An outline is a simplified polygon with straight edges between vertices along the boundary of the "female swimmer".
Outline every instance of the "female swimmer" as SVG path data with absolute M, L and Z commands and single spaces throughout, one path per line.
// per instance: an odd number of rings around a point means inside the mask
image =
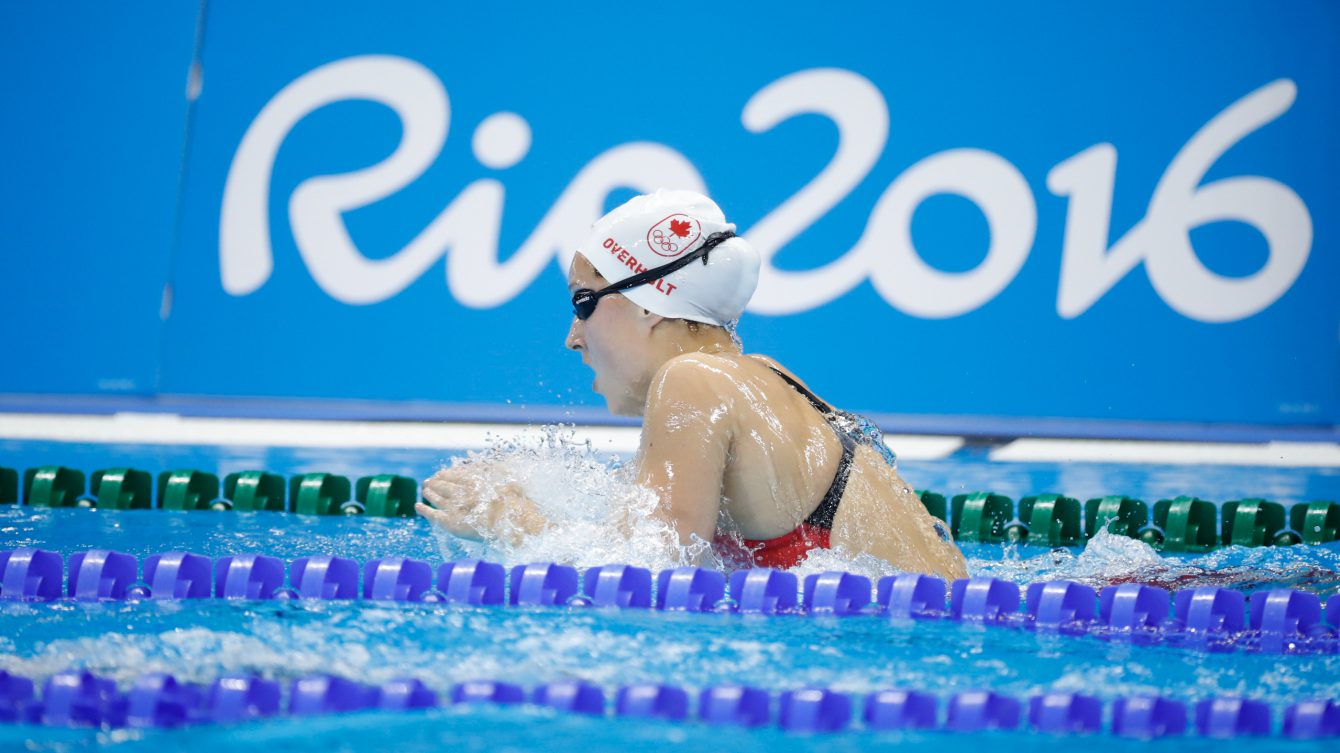
M 712 542 L 718 556 L 737 565 L 782 568 L 796 566 L 811 549 L 833 547 L 882 559 L 902 570 L 958 578 L 966 576 L 965 558 L 897 472 L 877 430 L 864 419 L 833 409 L 776 361 L 762 355 L 744 355 L 725 327 L 741 315 L 758 282 L 759 256 L 710 199 L 692 191 L 662 191 L 634 198 L 597 221 L 574 257 L 568 276 L 575 314 L 565 343 L 596 373 L 593 389 L 604 397 L 613 414 L 643 416 L 640 448 L 633 464 L 638 483 L 658 494 L 661 511 L 686 546 L 696 538 Z M 452 534 L 467 538 L 535 533 L 549 524 L 517 485 L 508 483 L 483 500 L 463 468 L 446 468 L 426 480 L 418 512 Z

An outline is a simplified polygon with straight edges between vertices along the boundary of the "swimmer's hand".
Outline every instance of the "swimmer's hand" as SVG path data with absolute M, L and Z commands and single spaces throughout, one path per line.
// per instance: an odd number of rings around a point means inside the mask
M 416 512 L 440 528 L 458 537 L 477 541 L 505 539 L 512 546 L 518 545 L 522 539 L 539 534 L 548 526 L 548 522 L 516 481 L 491 486 L 483 478 L 477 467 L 442 468 L 423 483 L 423 497 L 430 504 L 416 503 Z

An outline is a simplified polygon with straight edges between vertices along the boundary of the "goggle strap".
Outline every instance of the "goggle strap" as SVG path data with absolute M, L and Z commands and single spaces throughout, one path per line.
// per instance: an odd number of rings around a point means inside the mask
M 701 258 L 705 266 L 708 261 L 708 253 L 718 245 L 732 237 L 736 234 L 728 230 L 710 235 L 700 248 L 666 265 L 637 274 L 611 285 L 600 291 L 601 294 L 617 292 L 648 283 L 667 276 L 691 263 L 695 260 Z

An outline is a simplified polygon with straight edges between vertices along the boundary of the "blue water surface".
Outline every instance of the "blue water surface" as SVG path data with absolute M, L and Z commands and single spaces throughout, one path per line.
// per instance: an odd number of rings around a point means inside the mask
M 902 624 L 871 616 L 834 619 L 563 609 L 477 608 L 362 602 L 199 602 L 0 604 L 0 669 L 38 679 L 79 666 L 127 685 L 143 672 L 160 671 L 204 683 L 225 672 L 250 672 L 284 682 L 322 671 L 373 683 L 411 675 L 443 694 L 454 682 L 493 678 L 527 686 L 575 677 L 603 686 L 609 696 L 622 684 L 653 682 L 698 689 L 722 683 L 748 683 L 774 692 L 819 685 L 858 695 L 890 686 L 924 690 L 941 700 L 966 689 L 985 688 L 1022 698 L 1051 690 L 1092 694 L 1106 701 L 1151 692 L 1189 703 L 1220 695 L 1243 695 L 1270 703 L 1277 731 L 1284 706 L 1307 697 L 1340 697 L 1340 656 L 1214 653 L 936 621 Z M 667 749 L 771 750 L 798 746 L 820 750 L 898 750 L 979 751 L 984 744 L 1044 750 L 1126 751 L 1149 745 L 1167 750 L 1246 751 L 1262 743 L 1186 738 L 1148 743 L 1101 735 L 1081 740 L 1019 731 L 964 735 L 938 732 L 876 733 L 858 729 L 829 735 L 795 736 L 770 727 L 758 730 L 607 717 L 592 719 L 524 706 L 512 708 L 453 707 L 406 713 L 375 712 L 172 730 L 76 730 L 0 724 L 0 749 L 77 750 L 95 746 L 212 751 L 259 744 L 285 750 L 620 750 L 649 745 Z M 110 548 L 139 556 L 184 549 L 212 556 L 262 551 L 285 558 L 325 553 L 362 560 L 391 555 L 442 561 L 440 546 L 422 520 L 299 516 L 290 514 L 43 509 L 0 505 L 0 548 L 35 546 L 69 555 L 84 548 Z M 944 461 L 902 463 L 902 473 L 915 485 L 948 493 L 989 488 L 1013 497 L 1055 490 L 1081 498 L 1120 492 L 1150 501 L 1187 492 L 1219 502 L 1242 497 L 1269 497 L 1286 504 L 1339 495 L 1335 469 L 989 463 L 971 448 Z M 1105 551 L 1009 545 L 965 545 L 973 571 L 1020 582 L 1067 577 L 1097 585 L 1134 579 L 1174 588 L 1216 583 L 1248 592 L 1282 585 L 1329 595 L 1340 591 L 1340 553 L 1335 545 L 1223 549 L 1202 555 L 1160 556 L 1131 540 Z M 219 473 L 263 468 L 286 474 L 321 470 L 355 476 L 391 472 L 423 478 L 455 452 L 98 445 L 0 441 L 0 464 L 21 469 L 56 462 L 85 470 L 126 465 L 156 470 L 191 466 Z M 1328 744 L 1273 739 L 1271 749 L 1329 751 Z

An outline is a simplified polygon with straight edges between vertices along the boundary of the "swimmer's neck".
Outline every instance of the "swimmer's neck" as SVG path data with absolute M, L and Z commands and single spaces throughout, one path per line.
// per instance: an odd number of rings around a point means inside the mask
M 684 320 L 672 319 L 663 319 L 652 328 L 650 341 L 652 361 L 655 365 L 653 373 L 671 359 L 689 353 L 701 353 L 714 354 L 719 353 L 740 355 L 741 351 L 739 346 L 724 328 L 704 324 L 694 327 Z
M 640 409 L 634 415 L 645 415 L 645 406 L 651 383 L 655 376 L 672 359 L 691 353 L 741 355 L 741 349 L 723 328 L 707 325 L 692 327 L 684 320 L 662 319 L 651 328 L 648 344 L 646 370 L 635 384 L 641 399 L 636 404 Z

